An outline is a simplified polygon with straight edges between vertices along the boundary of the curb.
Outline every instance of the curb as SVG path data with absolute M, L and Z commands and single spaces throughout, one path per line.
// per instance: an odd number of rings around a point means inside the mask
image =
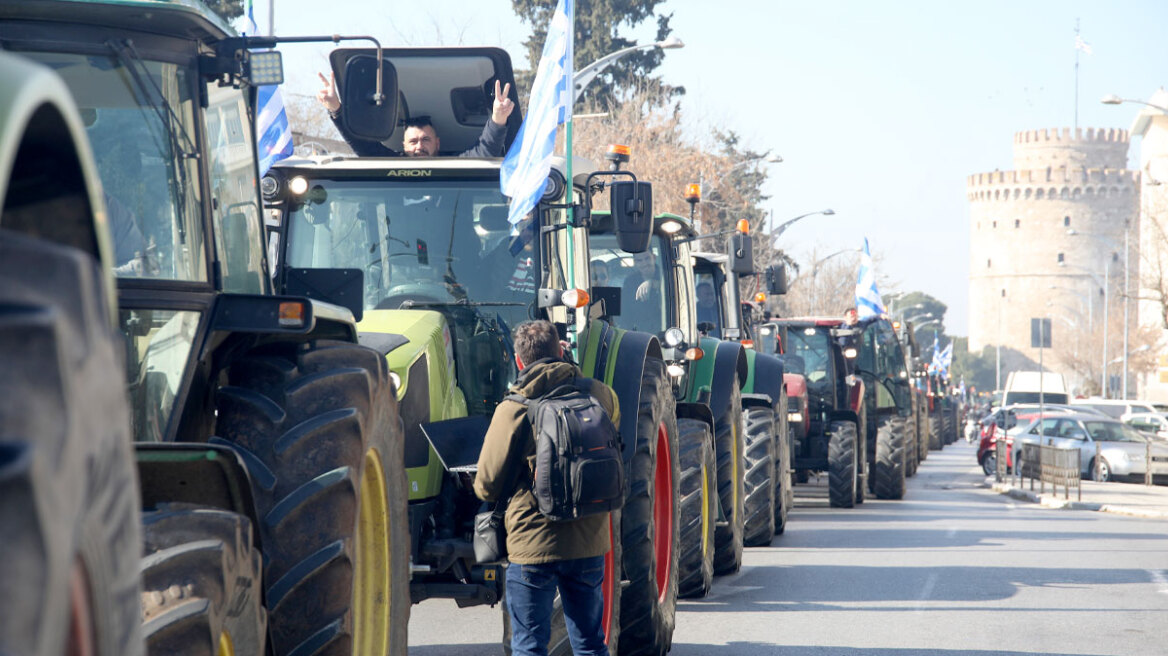
M 1084 502 L 1061 499 L 1054 496 L 1019 489 L 1007 484 L 993 483 L 991 487 L 994 491 L 1012 498 L 1038 504 L 1046 508 L 1055 509 L 1083 510 L 1105 512 L 1141 518 L 1168 520 L 1168 512 L 1110 504 Z

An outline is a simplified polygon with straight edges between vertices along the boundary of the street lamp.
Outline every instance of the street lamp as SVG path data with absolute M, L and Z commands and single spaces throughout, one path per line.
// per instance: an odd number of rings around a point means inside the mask
M 767 163 L 780 163 L 784 161 L 780 155 L 772 154 L 769 153 L 749 158 L 739 162 L 726 169 L 726 173 L 730 172 L 744 166 L 760 162 Z M 705 198 L 704 172 L 699 169 L 699 189 L 702 198 Z M 697 219 L 700 224 L 702 216 L 701 209 L 699 205 Z M 695 228 L 698 224 L 699 223 L 695 223 Z M 716 189 L 717 183 L 714 186 Z
M 1162 106 L 1136 99 L 1126 99 L 1114 94 L 1110 94 L 1103 97 L 1100 101 L 1104 104 L 1113 105 L 1118 105 L 1126 102 L 1140 104 L 1153 108 L 1165 113 L 1168 113 L 1168 107 Z
M 574 102 L 578 101 L 584 90 L 603 70 L 625 55 L 640 50 L 649 50 L 654 48 L 671 49 L 684 48 L 684 44 L 679 38 L 672 36 L 667 39 L 650 44 L 629 46 L 604 56 L 577 71 L 572 78 L 575 89 Z
M 914 322 L 918 319 L 922 318 L 931 319 L 935 316 L 930 311 L 929 313 L 925 313 L 913 316 L 913 317 L 903 320 L 906 322 Z
M 777 240 L 786 229 L 796 222 L 804 218 L 815 215 L 831 216 L 835 214 L 833 210 L 829 208 L 822 210 L 808 213 L 797 216 L 782 223 L 771 229 L 770 234 L 772 240 Z
M 1058 285 L 1050 284 L 1047 289 L 1054 290 L 1061 290 L 1072 294 L 1079 298 L 1080 302 L 1085 301 L 1088 311 L 1088 321 L 1089 327 L 1092 331 L 1094 326 L 1093 319 L 1093 298 L 1090 292 L 1085 294 L 1078 290 Z
M 1123 343 L 1123 377 L 1121 387 L 1123 400 L 1128 398 L 1127 386 L 1128 370 L 1127 360 L 1129 327 L 1129 251 L 1130 221 L 1124 224 L 1124 281 L 1123 292 L 1124 314 Z M 1099 233 L 1083 233 L 1069 227 L 1066 232 L 1070 236 L 1076 236 L 1080 235 L 1089 236 L 1108 243 L 1114 246 L 1119 246 L 1116 242 L 1107 236 Z M 1107 275 L 1111 259 L 1109 253 L 1105 262 L 1105 287 L 1104 328 L 1105 332 L 1104 349 L 1106 349 L 1107 313 L 1106 301 L 1107 295 Z M 1108 397 L 1105 392 L 1104 398 Z
M 830 259 L 846 253 L 854 253 L 860 251 L 855 248 L 849 248 L 836 251 L 811 263 L 810 272 L 812 277 L 811 286 L 811 300 L 809 314 L 813 315 L 817 312 L 818 299 L 817 276 L 820 266 Z

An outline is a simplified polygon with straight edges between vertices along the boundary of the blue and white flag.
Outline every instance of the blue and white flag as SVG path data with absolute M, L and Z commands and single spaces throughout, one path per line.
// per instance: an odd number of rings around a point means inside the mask
M 514 144 L 505 157 L 500 173 L 500 189 L 511 201 L 508 220 L 514 226 L 536 206 L 547 184 L 558 126 L 570 121 L 573 101 L 572 27 L 571 20 L 574 0 L 558 0 L 551 22 L 533 84 L 527 113 L 518 132 Z
M 855 289 L 855 304 L 860 321 L 887 313 L 877 288 L 874 271 L 867 238 L 865 237 L 863 250 L 861 255 L 859 273 Z
M 259 171 L 261 178 L 275 162 L 293 155 L 292 134 L 278 85 L 259 86 L 257 90 L 256 136 Z M 245 35 L 257 36 L 259 31 L 254 19 L 254 10 L 252 0 L 247 1 L 247 15 L 243 31 Z
M 947 378 L 952 359 L 953 342 L 951 340 L 946 346 L 935 358 L 935 362 L 939 374 Z

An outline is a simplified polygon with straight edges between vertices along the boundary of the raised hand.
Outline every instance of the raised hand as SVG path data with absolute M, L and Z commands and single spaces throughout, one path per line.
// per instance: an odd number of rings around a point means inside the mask
M 500 81 L 496 80 L 495 85 L 494 100 L 492 110 L 492 121 L 499 125 L 505 125 L 509 116 L 514 108 L 514 102 L 509 98 L 510 84 L 502 85 Z
M 330 112 L 335 113 L 341 108 L 341 102 L 337 90 L 334 77 L 332 73 L 326 78 L 322 73 L 318 72 L 318 76 L 324 86 L 316 94 L 317 100 Z

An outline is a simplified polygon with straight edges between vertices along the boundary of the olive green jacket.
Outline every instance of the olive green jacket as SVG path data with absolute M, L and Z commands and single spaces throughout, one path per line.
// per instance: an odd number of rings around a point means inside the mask
M 535 461 L 535 445 L 525 405 L 505 399 L 495 410 L 478 462 L 474 488 L 476 495 L 486 501 L 495 501 L 515 486 L 516 490 L 506 509 L 505 522 L 509 560 L 521 564 L 535 564 L 603 555 L 611 547 L 609 513 L 603 513 L 563 522 L 552 521 L 542 514 L 531 491 Z M 571 376 L 584 377 L 574 364 L 559 360 L 540 360 L 525 368 L 510 392 L 529 398 L 535 398 L 570 380 Z M 616 426 L 620 422 L 618 401 L 613 390 L 602 382 L 594 380 L 591 393 L 608 413 Z

